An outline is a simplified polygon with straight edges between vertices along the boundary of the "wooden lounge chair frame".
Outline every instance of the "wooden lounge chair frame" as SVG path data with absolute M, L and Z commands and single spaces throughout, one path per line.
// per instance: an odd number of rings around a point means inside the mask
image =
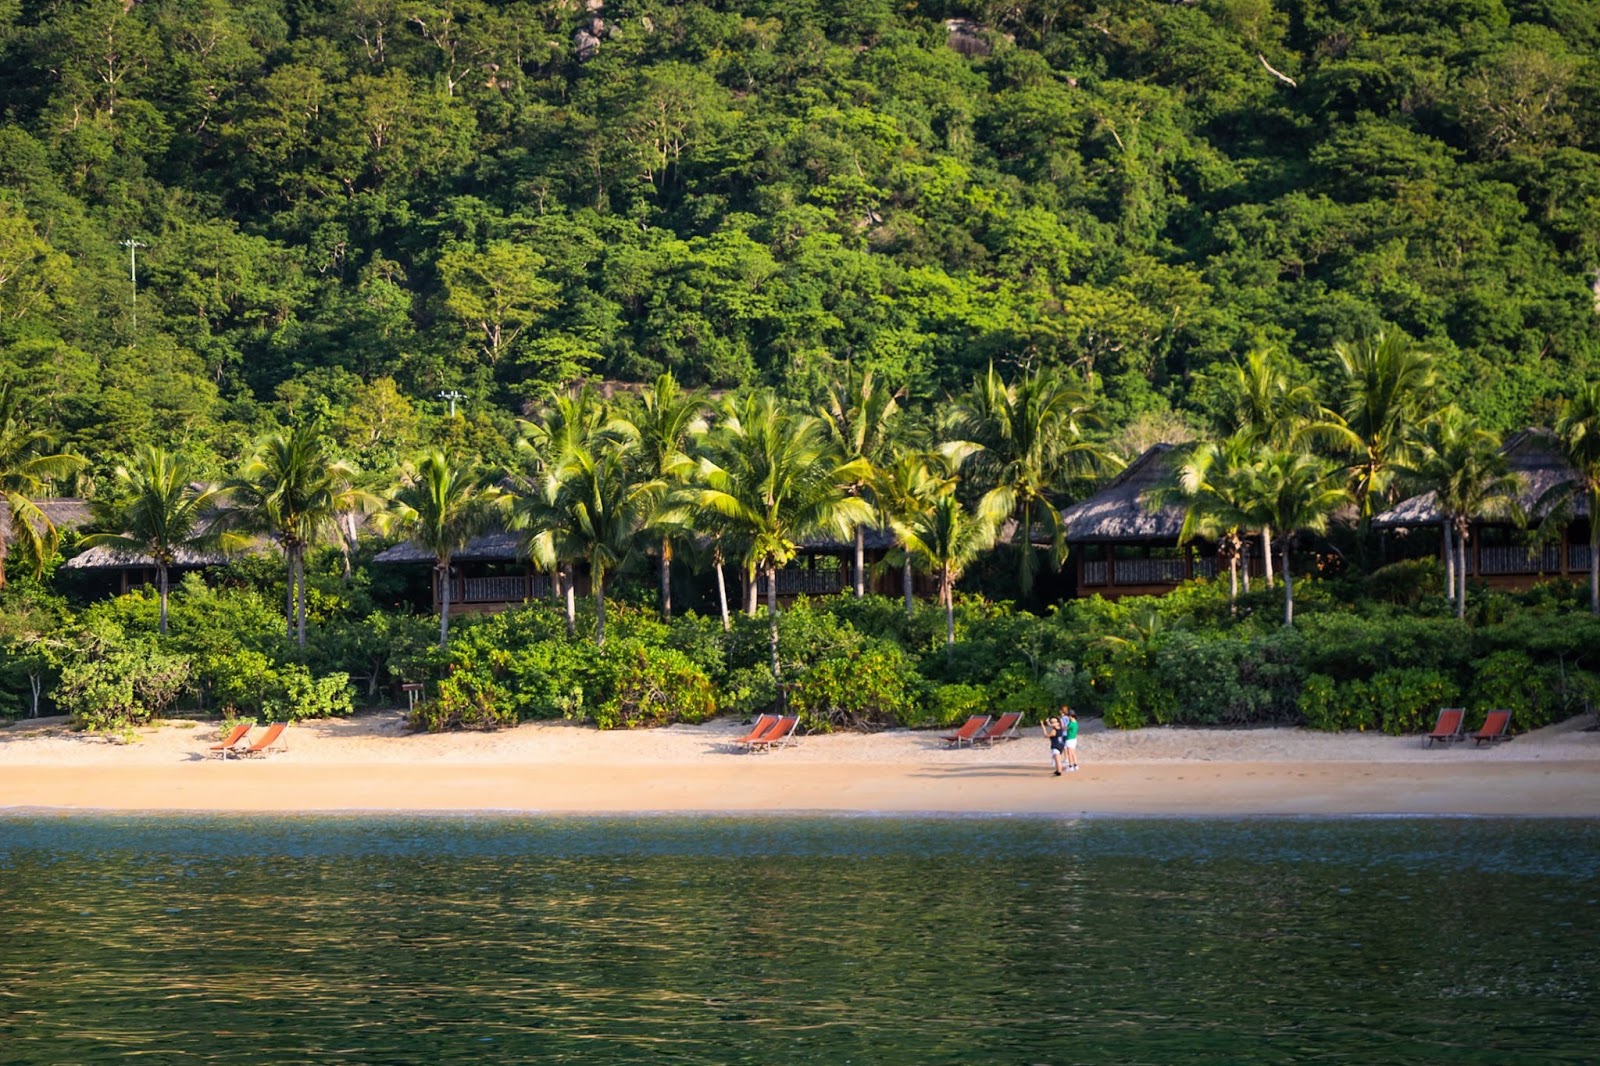
M 1447 744 L 1454 741 L 1464 741 L 1466 738 L 1463 730 L 1465 718 L 1465 708 L 1443 708 L 1440 712 L 1434 730 L 1423 737 L 1424 747 L 1431 747 L 1435 741 Z
M 983 742 L 992 747 L 996 741 L 1019 739 L 1018 727 L 1023 716 L 1018 712 L 1008 712 L 1002 714 L 974 739 L 974 743 Z
M 976 737 L 987 728 L 993 717 L 989 715 L 971 715 L 966 721 L 954 734 L 946 735 L 941 738 L 948 744 L 958 748 L 964 743 L 972 746 Z
M 229 735 L 220 742 L 209 746 L 206 751 L 207 757 L 226 758 L 229 751 L 236 751 L 248 746 L 248 735 L 253 726 L 253 722 L 243 722 L 235 724 Z
M 255 743 L 247 747 L 237 748 L 225 753 L 234 757 L 260 757 L 275 751 L 287 751 L 286 733 L 287 735 L 288 722 L 278 722 L 270 724 L 265 734 Z
M 769 751 L 776 747 L 785 747 L 796 740 L 795 731 L 798 725 L 798 716 L 780 716 L 765 734 L 749 742 L 749 748 L 753 751 Z
M 1471 735 L 1476 747 L 1487 741 L 1491 744 L 1502 741 L 1509 741 L 1514 739 L 1508 732 L 1512 711 L 1503 709 L 1487 711 L 1484 726 Z
M 761 714 L 748 733 L 729 742 L 735 748 L 743 748 L 748 750 L 751 744 L 758 740 L 780 720 L 781 716 L 770 714 Z

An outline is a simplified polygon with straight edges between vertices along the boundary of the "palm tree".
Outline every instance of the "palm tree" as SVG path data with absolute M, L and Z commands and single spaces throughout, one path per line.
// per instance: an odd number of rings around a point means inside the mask
M 1278 533 L 1285 593 L 1285 626 L 1292 626 L 1294 606 L 1290 553 L 1294 537 L 1301 531 L 1324 532 L 1332 513 L 1352 501 L 1352 493 L 1343 485 L 1341 475 L 1331 462 L 1304 452 L 1272 451 L 1263 456 L 1255 483 L 1255 501 L 1250 511 L 1268 518 Z
M 8 520 L 0 521 L 0 589 L 5 586 L 5 566 L 12 539 L 26 556 L 36 576 L 42 573 L 45 562 L 57 550 L 58 536 L 55 526 L 31 498 L 42 495 L 50 479 L 67 476 L 84 465 L 84 459 L 69 454 L 45 453 L 49 437 L 43 430 L 29 428 L 17 408 L 17 398 L 7 384 L 0 384 L 0 500 L 9 511 Z
M 593 388 L 587 385 L 566 395 L 555 395 L 539 419 L 520 421 L 521 431 L 515 447 L 524 468 L 517 479 L 516 498 L 513 504 L 513 526 L 526 530 L 537 518 L 555 458 L 571 447 L 582 447 L 604 428 L 610 416 L 608 407 Z M 552 575 L 551 594 L 565 603 L 568 637 L 576 635 L 574 559 L 534 552 L 538 529 L 532 529 L 525 544 L 531 563 Z
M 866 464 L 866 472 L 862 478 L 847 485 L 845 490 L 858 498 L 871 487 L 874 466 L 882 457 L 891 424 L 899 412 L 897 393 L 875 385 L 873 374 L 869 369 L 855 382 L 847 383 L 844 388 L 830 391 L 827 401 L 820 413 L 834 443 L 848 461 L 860 460 Z M 854 532 L 854 594 L 857 599 L 865 596 L 865 523 L 856 525 Z
M 896 527 L 908 554 L 919 561 L 937 580 L 940 600 L 947 615 L 947 648 L 954 646 L 953 593 L 954 585 L 966 568 L 980 555 L 993 546 L 999 526 L 1006 516 L 1006 511 L 984 511 L 981 503 L 977 514 L 967 511 L 956 497 L 954 483 L 949 483 L 946 489 L 936 496 L 927 510 L 915 515 L 909 523 Z
M 989 489 L 981 508 L 988 514 L 1000 509 L 1016 518 L 1019 549 L 1019 579 L 1024 594 L 1031 589 L 1036 565 L 1031 534 L 1035 521 L 1042 519 L 1052 543 L 1051 565 L 1058 565 L 1065 554 L 1065 531 L 1050 497 L 1060 480 L 1114 464 L 1110 456 L 1083 435 L 1096 420 L 1093 399 L 1086 390 L 1046 369 L 1013 383 L 1005 383 L 991 365 L 966 395 L 953 403 L 946 426 L 956 436 L 977 446 L 970 460 Z
M 575 625 L 570 579 L 570 563 L 583 560 L 588 566 L 597 611 L 596 645 L 603 646 L 605 637 L 605 574 L 623 564 L 647 518 L 657 510 L 666 486 L 661 478 L 638 478 L 632 452 L 637 447 L 636 438 L 620 434 L 602 418 L 587 436 L 564 433 L 536 490 L 517 499 L 518 524 L 531 532 L 528 545 L 530 555 L 543 566 L 569 564 L 568 607 L 569 633 Z
M 846 537 L 856 525 L 871 520 L 871 509 L 864 500 L 847 494 L 845 486 L 865 480 L 868 466 L 862 459 L 843 461 L 828 444 L 825 430 L 817 418 L 791 413 L 769 389 L 724 404 L 719 425 L 707 437 L 698 472 L 699 489 L 694 502 L 719 516 L 719 525 L 744 545 L 744 571 L 753 585 L 765 577 L 767 585 L 771 663 L 775 680 L 782 681 L 778 649 L 777 571 L 795 557 L 798 539 L 813 532 Z
M 307 551 L 325 538 L 337 534 L 340 515 L 352 511 L 371 512 L 382 506 L 381 498 L 354 487 L 357 472 L 351 465 L 333 458 L 323 437 L 307 427 L 299 426 L 286 433 L 276 433 L 266 438 L 225 489 L 233 504 L 232 521 L 240 527 L 265 534 L 277 542 L 284 553 L 287 573 L 287 617 L 289 634 L 304 649 L 306 604 L 304 559 Z
M 1591 613 L 1600 615 L 1600 383 L 1592 383 L 1581 388 L 1573 399 L 1566 403 L 1554 427 L 1563 457 L 1573 472 L 1571 477 L 1546 491 L 1536 505 L 1537 513 L 1570 510 L 1569 503 L 1580 501 L 1586 505 L 1589 531 L 1589 585 Z
M 637 409 L 621 422 L 624 432 L 637 440 L 635 456 L 645 479 L 657 481 L 669 487 L 684 484 L 696 466 L 690 451 L 691 442 L 705 430 L 705 399 L 700 391 L 684 392 L 670 373 L 664 373 L 642 395 Z M 688 532 L 688 511 L 672 506 L 673 499 L 669 493 L 661 495 L 661 505 L 645 524 L 659 536 L 661 556 L 661 606 L 663 618 L 670 621 L 672 612 L 671 575 L 675 541 Z
M 401 530 L 415 546 L 434 554 L 441 590 L 439 648 L 448 647 L 450 607 L 450 572 L 452 555 L 488 527 L 506 495 L 497 487 L 484 485 L 478 471 L 468 464 L 453 462 L 436 449 L 403 472 L 400 486 L 391 494 L 390 509 L 378 517 L 384 531 Z
M 168 634 L 169 570 L 185 550 L 232 549 L 244 546 L 245 538 L 209 527 L 222 493 L 215 487 L 196 483 L 191 466 L 185 459 L 150 445 L 139 452 L 131 463 L 116 468 L 117 492 L 95 508 L 105 525 L 123 532 L 94 534 L 84 539 L 85 546 L 106 546 L 122 553 L 149 557 L 156 571 L 159 608 L 159 634 Z
M 1197 536 L 1213 539 L 1228 555 L 1230 580 L 1230 603 L 1236 600 L 1239 586 L 1239 572 L 1248 532 L 1260 519 L 1255 484 L 1259 474 L 1256 441 L 1247 433 L 1237 433 L 1220 441 L 1201 443 L 1178 466 L 1174 495 L 1185 503 L 1184 519 L 1179 535 L 1179 543 L 1185 543 Z M 1249 575 L 1246 567 L 1245 585 L 1248 592 Z
M 1334 351 L 1347 382 L 1343 414 L 1355 455 L 1351 479 L 1364 543 L 1375 500 L 1387 500 L 1399 470 L 1411 461 L 1417 428 L 1426 421 L 1437 380 L 1433 356 L 1412 346 L 1410 339 L 1400 332 L 1381 332 L 1359 344 L 1335 343 Z
M 914 612 L 913 555 L 901 530 L 908 528 L 929 512 L 937 498 L 954 489 L 958 480 L 937 453 L 907 450 L 896 455 L 891 463 L 874 469 L 871 486 L 879 518 L 886 522 L 900 542 L 903 592 L 906 614 Z
M 1466 546 L 1472 518 L 1504 506 L 1516 496 L 1519 485 L 1494 434 L 1471 426 L 1459 410 L 1453 407 L 1441 411 L 1424 429 L 1419 439 L 1415 464 L 1402 472 L 1418 487 L 1432 491 L 1440 514 L 1447 584 L 1447 600 L 1455 602 L 1458 617 L 1464 617 L 1467 569 Z

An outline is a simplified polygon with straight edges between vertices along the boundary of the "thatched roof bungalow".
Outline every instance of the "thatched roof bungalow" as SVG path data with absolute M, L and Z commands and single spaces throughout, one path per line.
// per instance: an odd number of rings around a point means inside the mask
M 1561 456 L 1553 435 L 1542 429 L 1527 429 L 1510 436 L 1501 448 L 1520 485 L 1513 507 L 1501 514 L 1474 518 L 1469 531 L 1467 573 L 1496 587 L 1525 587 L 1541 580 L 1587 574 L 1589 561 L 1587 501 L 1579 495 L 1557 516 L 1539 512 L 1552 489 L 1574 478 L 1574 472 Z M 1390 533 L 1392 556 L 1417 555 L 1408 546 L 1421 542 L 1429 555 L 1443 550 L 1437 532 L 1445 521 L 1432 491 L 1408 498 L 1373 518 L 1372 528 Z M 1538 544 L 1511 515 L 1512 510 L 1521 514 L 1530 525 L 1554 518 L 1555 536 Z

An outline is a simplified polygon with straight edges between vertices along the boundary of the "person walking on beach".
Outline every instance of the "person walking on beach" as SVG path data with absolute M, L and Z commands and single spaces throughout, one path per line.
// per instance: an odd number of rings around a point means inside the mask
M 1063 761 L 1066 748 L 1066 733 L 1061 719 L 1051 714 L 1041 725 L 1042 731 L 1049 743 L 1054 776 L 1061 776 L 1063 772 Z
M 1079 767 L 1076 752 L 1078 741 L 1079 725 L 1074 712 L 1064 705 L 1062 709 L 1064 717 L 1062 724 L 1063 744 L 1066 761 L 1066 771 L 1077 771 Z

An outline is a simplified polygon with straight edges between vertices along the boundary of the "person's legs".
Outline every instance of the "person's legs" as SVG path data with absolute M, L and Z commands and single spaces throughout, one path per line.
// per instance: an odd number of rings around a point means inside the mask
M 1074 738 L 1066 742 L 1066 758 L 1068 769 L 1073 770 L 1079 769 L 1076 754 L 1077 739 Z
M 1063 771 L 1063 749 L 1055 744 L 1051 744 L 1051 756 L 1054 775 L 1059 776 Z

